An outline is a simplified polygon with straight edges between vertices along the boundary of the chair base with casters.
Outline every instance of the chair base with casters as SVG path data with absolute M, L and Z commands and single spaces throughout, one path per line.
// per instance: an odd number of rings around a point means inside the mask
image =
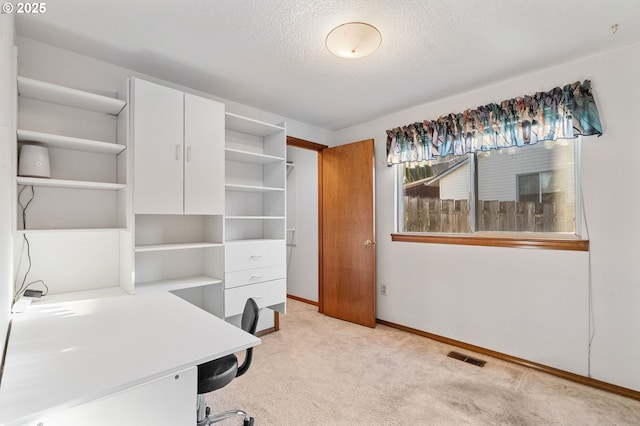
M 254 426 L 254 418 L 249 416 L 247 413 L 241 410 L 230 410 L 215 414 L 216 415 L 210 415 L 210 408 L 206 405 L 205 396 L 204 394 L 198 395 L 198 405 L 197 426 L 205 426 L 237 416 L 244 418 L 243 422 L 243 426 Z
M 210 408 L 206 406 L 205 394 L 214 391 L 223 387 L 230 383 L 233 379 L 244 374 L 251 364 L 253 348 L 248 348 L 242 365 L 238 366 L 238 360 L 235 354 L 231 354 L 224 357 L 207 362 L 198 366 L 198 381 L 197 426 L 203 426 L 218 422 L 236 416 L 242 416 L 244 419 L 244 426 L 252 426 L 255 420 L 242 410 L 231 410 L 216 414 L 210 416 Z M 242 316 L 241 323 L 241 328 L 248 333 L 255 334 L 257 326 L 260 309 L 254 299 L 250 298 L 246 302 Z

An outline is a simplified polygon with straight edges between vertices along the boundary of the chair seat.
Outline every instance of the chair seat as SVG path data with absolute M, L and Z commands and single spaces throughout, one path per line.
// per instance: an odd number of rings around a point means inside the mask
M 207 362 L 198 366 L 198 394 L 208 393 L 214 391 L 223 387 L 230 383 L 236 376 L 238 368 L 238 362 L 237 357 L 233 354 Z

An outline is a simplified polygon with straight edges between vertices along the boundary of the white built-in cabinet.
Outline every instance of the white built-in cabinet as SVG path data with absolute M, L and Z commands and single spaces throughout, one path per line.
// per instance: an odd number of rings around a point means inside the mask
M 99 297 L 126 292 L 171 291 L 218 316 L 234 321 L 242 312 L 246 298 L 255 297 L 260 306 L 285 313 L 286 291 L 286 132 L 284 124 L 271 124 L 226 112 L 222 103 L 137 78 L 127 80 L 118 94 L 100 94 L 18 77 L 19 123 L 14 153 L 16 168 L 21 145 L 27 143 L 48 147 L 52 178 L 16 177 L 14 234 L 17 286 L 29 267 L 28 281 L 43 279 L 49 287 L 50 295 L 61 294 L 70 298 Z
M 130 281 L 121 271 L 131 266 L 131 252 L 128 155 L 126 134 L 128 110 L 125 89 L 119 94 L 104 95 L 18 76 L 18 126 L 15 150 L 16 177 L 15 208 L 15 264 L 18 288 L 29 270 L 27 282 L 44 280 L 51 294 L 87 291 L 97 291 L 102 294 L 113 294 L 131 290 Z M 52 178 L 20 176 L 17 166 L 23 144 L 31 144 L 47 147 Z M 32 287 L 43 289 L 40 283 Z
M 226 191 L 225 212 L 225 313 L 227 317 L 241 314 L 244 301 L 249 297 L 257 298 L 261 306 L 267 306 L 279 312 L 285 313 L 286 291 L 286 244 L 285 237 L 286 215 L 286 130 L 284 124 L 275 125 L 232 114 L 226 113 L 225 168 L 226 173 L 225 184 Z
M 216 183 L 224 180 L 224 158 L 222 154 L 224 135 L 224 104 L 136 78 L 132 82 L 133 137 L 135 162 L 134 173 L 134 204 L 136 214 L 194 214 L 221 215 L 224 211 L 224 187 Z
M 131 82 L 133 167 L 134 173 L 134 187 L 133 208 L 135 216 L 135 292 L 160 291 L 179 291 L 193 288 L 202 293 L 198 304 L 216 314 L 222 316 L 221 304 L 223 275 L 224 151 L 224 104 L 140 79 L 134 78 Z

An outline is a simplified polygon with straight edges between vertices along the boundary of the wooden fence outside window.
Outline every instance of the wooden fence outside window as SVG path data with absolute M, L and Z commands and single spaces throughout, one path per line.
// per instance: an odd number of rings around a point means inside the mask
M 575 204 L 564 202 L 529 202 L 482 200 L 478 204 L 478 219 L 477 230 L 482 231 L 515 232 L 575 232 Z M 443 200 L 435 198 L 404 196 L 404 232 L 464 233 L 470 233 L 470 212 L 468 200 Z

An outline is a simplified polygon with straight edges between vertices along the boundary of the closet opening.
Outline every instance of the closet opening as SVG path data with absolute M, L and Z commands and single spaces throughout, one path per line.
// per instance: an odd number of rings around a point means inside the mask
M 293 137 L 287 135 L 287 209 L 286 213 L 287 263 L 287 297 L 317 306 L 322 313 L 321 293 L 322 273 L 322 241 L 320 237 L 322 233 L 322 151 L 328 146 Z

